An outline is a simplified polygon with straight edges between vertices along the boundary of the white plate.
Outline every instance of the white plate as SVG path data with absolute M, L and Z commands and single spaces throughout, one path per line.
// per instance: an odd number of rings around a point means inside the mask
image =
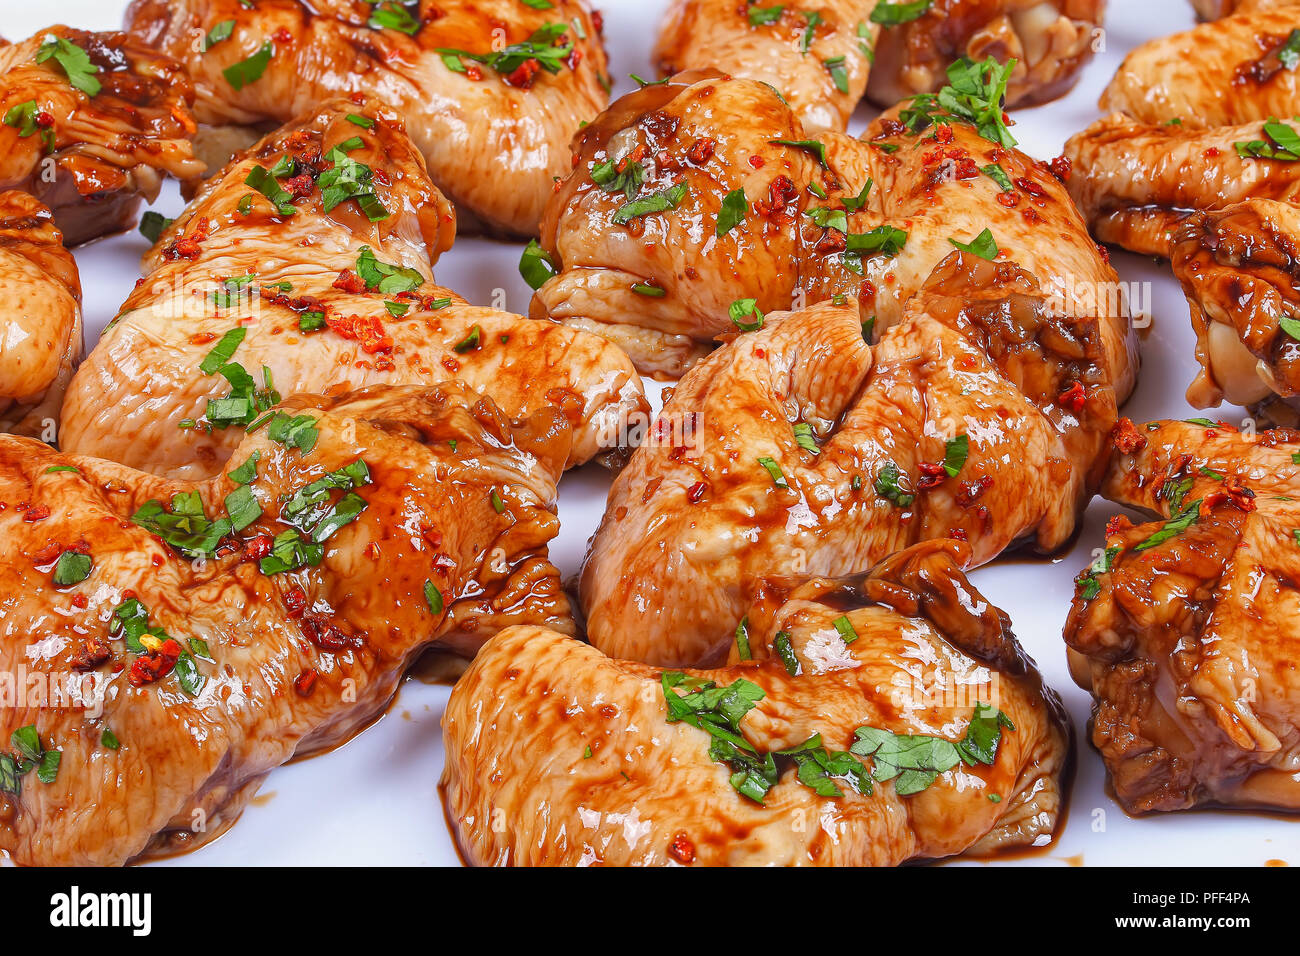
M 443 757 L 439 722 L 449 688 L 408 680 L 387 715 L 351 742 L 333 752 L 273 771 L 239 822 L 219 840 L 195 852 L 156 865 L 335 864 L 456 864 L 458 859 L 447 830 L 437 788 Z M 1067 825 L 1055 845 L 1039 854 L 1006 862 L 1105 865 L 1254 865 L 1299 855 L 1300 835 L 1285 819 L 1211 811 L 1132 820 L 1105 794 L 1103 764 L 1083 738 L 1091 701 L 1069 680 L 1061 631 L 1073 593 L 1072 577 L 1089 563 L 1113 507 L 1099 500 L 1091 505 L 1075 548 L 1052 562 L 1011 560 L 972 573 L 974 582 L 1012 617 L 1019 638 L 1068 705 L 1077 735 L 1077 771 Z M 1140 284 L 1142 306 L 1153 318 L 1142 339 L 1143 370 L 1136 393 L 1123 412 L 1137 421 L 1194 414 L 1182 396 L 1194 373 L 1193 338 L 1183 297 L 1167 266 L 1117 252 L 1113 262 L 1123 281 Z M 1112 2 L 1102 51 L 1069 97 L 1036 109 L 1017 111 L 1015 133 L 1025 151 L 1041 159 L 1058 155 L 1066 138 L 1098 117 L 1097 98 L 1125 53 L 1139 42 L 1193 25 L 1188 0 Z M 516 272 L 520 247 L 467 238 L 437 264 L 438 282 L 481 304 L 504 292 L 504 308 L 526 314 L 529 291 Z M 75 251 L 84 287 L 88 346 L 132 288 L 146 241 L 136 233 L 101 241 Z M 652 75 L 649 46 L 667 0 L 602 0 L 617 95 L 634 87 L 626 74 Z M 602 509 L 609 479 L 596 467 L 566 475 L 560 490 L 561 534 L 551 554 L 566 578 L 575 574 Z M 2 0 L 4 33 L 15 41 L 57 20 L 86 29 L 117 29 L 125 2 L 77 0 L 37 3 Z M 174 216 L 183 205 L 171 184 L 155 208 Z M 1214 414 L 1232 422 L 1245 416 L 1240 409 L 1225 408 Z M 863 110 L 853 128 L 858 130 L 872 114 Z

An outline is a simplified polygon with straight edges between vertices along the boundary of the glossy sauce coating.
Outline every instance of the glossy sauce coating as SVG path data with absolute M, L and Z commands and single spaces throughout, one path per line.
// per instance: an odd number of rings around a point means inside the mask
M 77 268 L 48 209 L 27 193 L 14 190 L 0 192 L 0 343 L 0 432 L 53 437 L 63 393 L 83 352 L 81 289 Z
M 263 368 L 270 369 L 276 389 L 286 396 L 298 391 L 333 393 L 379 383 L 426 384 L 457 379 L 490 396 L 516 417 L 550 406 L 562 409 L 576 430 L 571 464 L 611 450 L 621 422 L 645 405 L 640 382 L 626 357 L 600 337 L 469 304 L 432 282 L 432 263 L 453 241 L 456 220 L 450 205 L 433 184 L 399 117 L 379 102 L 358 97 L 323 104 L 318 111 L 265 137 L 210 180 L 144 259 L 147 273 L 75 377 L 63 408 L 62 447 L 175 477 L 204 478 L 220 469 L 241 437 L 241 428 L 180 427 L 203 417 L 208 400 L 227 396 L 231 387 L 220 374 L 204 374 L 200 364 L 226 333 L 238 326 L 248 331 L 233 356 L 261 385 Z M 372 223 L 353 199 L 325 210 L 325 194 L 315 179 L 333 167 L 335 149 L 348 141 L 360 142 L 345 156 L 371 169 L 374 193 L 390 215 Z M 358 274 L 364 246 L 383 264 L 413 271 L 425 282 L 413 291 L 387 292 L 368 287 Z M 294 189 L 293 215 L 286 215 L 245 181 L 256 166 L 270 171 L 288 157 L 298 162 L 298 175 L 277 178 L 280 189 Z M 301 332 L 303 314 L 323 315 L 324 327 Z M 244 282 L 233 293 L 228 280 Z
M 29 103 L 34 127 L 24 136 L 24 122 L 0 124 L 0 189 L 20 189 L 33 194 L 51 210 L 69 246 L 133 226 L 142 200 L 156 198 L 165 174 L 187 181 L 203 173 L 203 164 L 194 158 L 190 141 L 197 129 L 190 111 L 195 91 L 180 63 L 119 32 L 95 33 L 54 25 L 28 39 L 0 47 L 0 117 Z M 98 69 L 92 76 L 101 88 L 93 97 L 76 88 L 54 58 L 38 63 L 35 58 L 48 37 L 61 38 L 81 48 Z M 53 162 L 53 177 L 46 170 L 46 160 Z
M 794 747 L 818 732 L 829 750 L 847 750 L 859 725 L 960 740 L 977 701 L 999 706 L 1016 728 L 1004 732 L 994 765 L 956 766 L 918 795 L 898 795 L 893 782 L 876 782 L 870 797 L 841 782 L 841 797 L 821 797 L 786 770 L 761 807 L 732 788 L 727 765 L 709 759 L 709 737 L 701 728 L 668 722 L 658 669 L 605 657 L 594 648 L 537 628 L 510 628 L 487 644 L 453 691 L 442 723 L 447 754 L 443 780 L 449 818 L 468 862 L 478 865 L 878 865 L 1047 844 L 1064 812 L 1062 774 L 1069 757 L 1069 731 L 1062 707 L 1015 642 L 1006 618 L 965 581 L 960 569 L 969 554 L 956 542 L 933 542 L 900 553 L 861 581 L 765 582 L 756 594 L 748 631 L 755 660 L 689 674 L 725 686 L 743 677 L 766 694 L 739 724 L 745 739 L 763 751 Z M 802 671 L 792 677 L 770 649 L 779 634 L 787 635 Z M 846 645 L 833 623 L 845 617 L 858 637 Z M 959 687 L 962 694 L 943 696 L 944 688 Z
M 1229 427 L 1167 421 L 1137 427 L 1126 422 L 1102 492 L 1110 501 L 1156 515 L 1155 521 L 1135 526 L 1120 516 L 1108 526 L 1109 571 L 1095 572 L 1095 595 L 1081 585 L 1064 630 L 1076 681 L 1095 696 L 1092 741 L 1105 762 L 1118 800 L 1129 812 L 1171 811 L 1205 806 L 1300 810 L 1300 785 L 1296 778 L 1300 681 L 1295 664 L 1294 623 L 1300 610 L 1300 552 L 1295 537 L 1300 480 L 1300 433 L 1282 430 L 1245 435 Z M 1197 518 L 1162 542 L 1151 538 L 1165 528 L 1166 520 L 1198 503 Z
M 569 607 L 545 547 L 559 529 L 552 508 L 569 441 L 568 424 L 553 410 L 516 423 L 462 385 L 433 388 L 374 388 L 337 400 L 306 396 L 282 405 L 284 413 L 312 418 L 319 436 L 307 455 L 270 440 L 266 428 L 242 440 L 236 455 L 241 464 L 258 454 L 251 491 L 264 513 L 242 532 L 225 538 L 211 557 L 190 561 L 130 519 L 145 502 L 196 491 L 213 521 L 237 483 L 224 474 L 199 484 L 155 478 L 111 462 L 59 453 L 32 439 L 0 438 L 0 656 L 5 674 L 32 678 L 0 712 L 0 735 L 33 724 L 43 747 L 62 752 L 56 780 L 44 784 L 32 772 L 21 778 L 21 793 L 0 793 L 0 846 L 21 864 L 122 864 L 147 852 L 198 846 L 233 822 L 266 773 L 291 757 L 341 743 L 386 706 L 410 660 L 431 642 L 469 653 L 500 628 L 521 623 L 571 632 Z M 322 562 L 293 571 L 263 573 L 258 563 L 272 537 L 288 530 L 283 503 L 308 484 L 360 460 L 369 479 L 354 491 L 367 505 L 356 519 L 325 538 Z M 147 609 L 149 621 L 187 653 L 203 684 L 192 694 L 165 661 L 157 679 L 148 679 L 168 649 L 133 653 L 112 624 L 114 612 L 133 596 Z M 76 584 L 56 584 L 58 563 L 68 551 L 90 558 L 89 573 Z M 440 608 L 429 601 L 426 581 L 438 588 Z
M 1047 164 L 994 144 L 960 121 L 909 134 L 891 111 L 874 122 L 861 141 L 836 133 L 819 134 L 808 149 L 776 143 L 809 139 L 800 121 L 771 88 L 760 83 L 689 74 L 621 98 L 580 139 L 577 166 L 549 204 L 541 238 L 561 268 L 535 295 L 530 314 L 598 331 L 622 345 L 643 372 L 676 376 L 709 351 L 718 335 L 736 329 L 727 312 L 733 301 L 752 298 L 764 313 L 844 294 L 882 331 L 899 321 L 908 302 L 957 242 L 968 243 L 989 228 L 1004 258 L 1018 263 L 1047 288 L 1059 288 L 1067 309 L 1094 314 L 1118 279 L 1096 247 L 1062 185 Z M 638 154 L 646 171 L 641 198 L 684 183 L 686 191 L 677 207 L 616 223 L 627 195 L 607 191 L 591 179 L 596 163 Z M 811 215 L 828 215 L 843 210 L 849 234 L 865 234 L 885 225 L 908 234 L 899 254 L 863 255 L 860 274 L 845 263 L 843 231 L 819 227 Z M 1128 395 L 1134 346 L 1125 312 L 1117 306 L 1100 317 L 1102 339 L 1120 396 Z M 743 189 L 749 209 L 744 222 L 718 236 L 718 222 L 728 195 Z M 1009 193 L 980 169 L 996 163 L 1008 175 Z M 858 209 L 846 209 L 861 197 L 869 179 L 873 184 Z M 664 294 L 647 295 L 636 286 L 654 286 Z M 827 166 L 819 163 L 818 148 L 825 147 Z
M 739 334 L 683 377 L 644 443 L 615 481 L 583 570 L 580 594 L 591 642 L 610 656 L 669 666 L 700 666 L 720 660 L 747 605 L 749 586 L 768 575 L 854 573 L 919 540 L 952 537 L 970 541 L 973 564 L 984 563 L 1021 540 L 1049 552 L 1070 540 L 1079 512 L 1094 492 L 1117 400 L 1096 318 L 1059 318 L 1032 279 L 1014 265 L 954 253 L 873 348 L 864 341 L 856 308 L 825 303 L 791 314 L 768 314 L 762 330 Z M 966 456 L 953 476 L 943 467 L 951 442 L 965 436 Z
M 195 80 L 197 118 L 203 124 L 247 126 L 285 123 L 336 96 L 361 93 L 384 102 L 404 116 L 436 184 L 455 204 L 466 226 L 514 236 L 533 235 L 555 177 L 568 173 L 570 137 L 607 104 L 606 63 L 598 23 L 583 2 L 554 0 L 542 11 L 515 0 L 425 0 L 419 4 L 420 27 L 413 36 L 399 30 L 369 27 L 372 5 L 354 0 L 261 0 L 247 8 L 237 0 L 134 0 L 126 15 L 126 29 L 142 41 L 182 60 Z M 471 60 L 462 60 L 463 73 L 447 67 L 440 48 L 481 55 L 528 40 L 536 30 L 554 22 L 569 25 L 566 37 L 574 49 L 555 75 L 540 68 L 505 74 Z M 260 77 L 236 90 L 222 72 L 256 55 L 268 43 L 275 50 Z M 228 20 L 235 23 L 230 38 L 205 49 L 201 37 Z

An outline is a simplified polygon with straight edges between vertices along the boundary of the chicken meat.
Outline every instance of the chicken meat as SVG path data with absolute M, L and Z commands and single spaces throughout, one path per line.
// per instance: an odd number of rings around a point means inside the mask
M 55 25 L 20 43 L 0 46 L 0 190 L 17 189 L 31 193 L 52 211 L 65 242 L 71 245 L 134 226 L 140 202 L 156 198 L 165 174 L 187 181 L 201 175 L 204 165 L 193 156 L 191 140 L 197 128 L 190 112 L 195 90 L 181 65 L 119 32 L 93 33 Z
M 1201 129 L 1235 125 L 1294 115 L 1300 107 L 1299 34 L 1292 35 L 1300 26 L 1300 8 L 1287 6 L 1237 14 L 1144 44 L 1129 53 L 1099 101 L 1104 110 L 1122 112 L 1143 123 L 1154 125 L 1176 121 L 1188 128 Z
M 663 73 L 715 68 L 737 77 L 766 82 L 781 92 L 809 131 L 843 131 L 864 93 L 881 106 L 891 106 L 909 95 L 934 92 L 947 83 L 946 68 L 963 56 L 979 60 L 991 55 L 1003 63 L 1015 61 L 1008 91 L 1008 105 L 1028 105 L 1053 99 L 1068 90 L 1092 55 L 1106 0 L 935 0 L 926 4 L 879 2 L 875 0 L 824 0 L 813 9 L 736 3 L 732 0 L 674 0 L 662 29 L 655 56 Z
M 671 672 L 606 657 L 594 648 L 537 626 L 508 628 L 487 644 L 452 691 L 442 722 L 446 755 L 443 784 L 449 818 L 467 861 L 481 865 L 893 865 L 960 854 L 976 856 L 1049 844 L 1065 810 L 1071 734 L 1062 706 L 1015 641 L 1008 620 L 968 583 L 960 570 L 970 553 L 950 541 L 925 543 L 891 558 L 863 579 L 762 582 L 729 664 L 716 670 Z
M 1210 422 L 1159 422 L 1137 428 L 1126 420 L 1116 434 L 1116 450 L 1102 491 L 1111 501 L 1155 515 L 1155 520 L 1138 526 L 1120 516 L 1109 524 L 1105 548 L 1082 576 L 1064 632 L 1076 681 L 1094 697 L 1091 739 L 1105 762 L 1117 800 L 1132 814 L 1207 806 L 1300 810 L 1300 683 L 1291 644 L 1300 603 L 1295 583 L 1299 578 L 1300 432 L 1278 430 L 1247 434 Z
M 162 479 L 102 460 L 60 453 L 35 440 L 0 436 L 0 699 L 0 737 L 12 749 L 0 755 L 0 847 L 20 864 L 111 865 L 200 845 L 229 828 L 268 772 L 292 757 L 340 744 L 385 708 L 413 656 L 433 642 L 468 653 L 502 628 L 519 624 L 571 633 L 574 621 L 546 545 L 559 530 L 553 500 L 570 442 L 570 426 L 556 409 L 512 422 L 493 403 L 457 382 L 431 387 L 375 387 L 335 399 L 301 395 L 277 407 L 271 427 L 242 440 L 233 472 L 199 483 Z
M 827 302 L 797 313 L 766 315 L 762 329 L 745 332 L 692 369 L 674 390 L 648 437 L 616 479 L 581 575 L 581 597 L 590 641 L 607 655 L 665 666 L 709 666 L 723 659 L 753 582 L 767 576 L 858 574 L 893 552 L 924 539 L 958 538 L 969 542 L 971 564 L 985 563 L 1018 542 L 1053 552 L 1073 536 L 1079 514 L 1097 487 L 1117 404 L 1116 378 L 1097 318 L 1058 314 L 1051 298 L 1019 267 L 954 251 L 908 305 L 904 318 L 869 346 L 855 307 Z M 690 582 L 691 600 L 681 600 L 680 583 Z
M 1203 20 L 1214 20 L 1237 13 L 1275 9 L 1281 7 L 1296 5 L 1300 0 L 1191 0 L 1199 17 Z
M 1185 218 L 1195 210 L 1216 210 L 1253 198 L 1294 202 L 1300 194 L 1300 164 L 1266 156 L 1274 145 L 1268 131 L 1277 129 L 1277 120 L 1208 129 L 1189 128 L 1183 125 L 1149 125 L 1117 113 L 1099 120 L 1067 142 L 1064 155 L 1070 164 L 1069 191 L 1097 239 L 1143 255 L 1170 257 L 1170 243 Z
M 834 132 L 811 137 L 774 90 L 762 83 L 691 74 L 627 95 L 583 133 L 576 167 L 551 200 L 541 234 L 544 252 L 556 271 L 535 294 L 530 314 L 605 334 L 624 348 L 643 372 L 675 377 L 711 350 L 717 336 L 752 321 L 755 313 L 786 309 L 842 295 L 857 303 L 878 334 L 899 321 L 909 300 L 956 245 L 1013 260 L 1062 298 L 1066 312 L 1100 316 L 1100 335 L 1117 391 L 1125 397 L 1132 383 L 1133 346 L 1117 277 L 1091 238 L 1068 195 L 1050 168 L 1007 145 L 1011 133 L 995 119 L 981 130 L 926 101 L 915 104 L 903 123 L 897 110 L 878 118 L 861 141 Z M 970 66 L 959 83 L 994 108 L 1001 97 L 993 63 Z
M 83 350 L 81 291 L 78 270 L 48 209 L 28 193 L 12 190 L 0 192 L 0 304 L 0 432 L 53 439 L 57 432 L 57 417 L 63 395 Z
M 358 93 L 378 98 L 404 116 L 439 188 L 454 202 L 466 227 L 515 236 L 534 235 L 554 179 L 569 172 L 569 141 L 582 123 L 593 118 L 608 102 L 608 82 L 599 19 L 580 0 L 551 0 L 543 5 L 509 0 L 425 0 L 368 3 L 361 0 L 261 0 L 254 5 L 236 0 L 134 0 L 126 13 L 126 27 L 136 38 L 184 62 L 195 82 L 197 120 L 217 130 L 283 124 L 336 96 Z M 228 148 L 215 165 L 230 158 Z
M 424 162 L 395 113 L 378 101 L 357 97 L 323 103 L 316 111 L 269 135 L 207 182 L 179 219 L 167 228 L 144 261 L 147 274 L 76 374 L 63 406 L 60 447 L 175 478 L 213 476 L 279 392 L 335 393 L 372 384 L 430 384 L 456 378 L 485 393 L 516 418 L 548 406 L 561 408 L 575 428 L 571 465 L 617 449 L 627 421 L 647 408 L 636 369 L 618 349 L 596 335 L 465 303 L 460 296 L 432 284 L 432 263 L 452 242 L 456 222 L 452 208 L 426 175 Z

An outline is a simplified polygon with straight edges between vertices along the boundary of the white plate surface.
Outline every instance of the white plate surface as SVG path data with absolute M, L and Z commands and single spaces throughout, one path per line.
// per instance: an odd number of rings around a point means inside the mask
M 226 835 L 195 852 L 154 866 L 280 864 L 333 865 L 381 864 L 454 865 L 458 862 L 436 788 L 444 757 L 439 722 L 450 688 L 408 679 L 386 716 L 339 750 L 274 770 L 240 820 Z M 1128 818 L 1105 792 L 1103 767 L 1095 752 L 1081 739 L 1076 743 L 1077 771 L 1067 825 L 1055 845 L 1035 855 L 981 865 L 1261 865 L 1269 861 L 1300 862 L 1300 828 L 1278 817 L 1211 811 L 1135 820 Z M 1067 705 L 1078 737 L 1083 736 L 1091 702 L 1069 679 L 1061 633 L 1073 592 L 1072 580 L 1102 542 L 1104 522 L 1116 509 L 1099 499 L 1090 508 L 1074 549 L 1050 561 L 1009 559 L 971 573 L 976 586 L 1011 615 L 1018 636 Z M 1064 100 L 1014 113 L 1020 147 L 1036 158 L 1056 157 L 1066 139 L 1099 116 L 1096 100 L 1126 52 L 1145 40 L 1190 27 L 1194 20 L 1188 0 L 1112 1 L 1101 54 L 1087 67 L 1077 88 Z M 1112 259 L 1124 283 L 1136 283 L 1151 326 L 1142 333 L 1143 368 L 1137 391 L 1123 411 L 1136 421 L 1194 415 L 1183 394 L 1195 371 L 1192 334 L 1183 297 L 1167 266 L 1118 252 Z M 490 302 L 526 314 L 529 290 L 517 273 L 520 246 L 465 238 L 438 263 L 437 279 L 477 304 Z M 75 251 L 84 289 L 88 347 L 117 310 L 134 283 L 148 242 L 135 233 L 102 240 Z M 600 0 L 618 95 L 635 87 L 628 74 L 652 75 L 649 49 L 667 0 Z M 588 539 L 600 518 L 609 481 L 599 468 L 588 467 L 566 475 L 560 490 L 561 533 L 551 553 L 566 579 L 578 570 Z M 117 29 L 126 0 L 57 0 L 51 3 L 0 0 L 0 28 L 9 40 L 21 39 L 56 21 L 88 29 Z M 184 205 L 170 183 L 154 208 L 174 216 Z M 1224 407 L 1213 415 L 1235 423 L 1245 416 L 1240 409 Z M 852 129 L 858 131 L 874 113 L 862 110 Z

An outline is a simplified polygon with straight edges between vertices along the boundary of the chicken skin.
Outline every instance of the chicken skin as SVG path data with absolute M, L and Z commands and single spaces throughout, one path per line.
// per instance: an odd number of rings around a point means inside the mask
M 53 439 L 61 399 L 83 350 L 81 291 L 78 271 L 49 210 L 29 194 L 11 189 L 0 194 L 0 308 L 0 432 Z
M 958 542 L 920 544 L 855 581 L 763 582 L 739 638 L 748 652 L 721 669 L 673 673 L 606 657 L 588 645 L 537 627 L 507 628 L 486 645 L 451 694 L 443 719 L 446 759 L 443 782 L 449 817 L 467 861 L 477 865 L 752 865 L 887 866 L 960 854 L 979 856 L 1049 843 L 1064 811 L 1070 731 L 1060 703 L 1015 641 L 1007 619 L 966 581 L 960 569 L 969 555 Z M 981 755 L 970 744 L 996 736 Z
M 235 0 L 134 0 L 126 14 L 126 30 L 142 41 L 181 60 L 191 72 L 198 94 L 195 111 L 200 122 L 214 127 L 280 125 L 337 96 L 358 93 L 379 98 L 404 116 L 438 186 L 455 204 L 465 227 L 512 236 L 533 236 L 554 179 L 569 172 L 569 141 L 582 122 L 592 119 L 608 103 L 608 83 L 599 19 L 577 0 L 548 0 L 543 9 L 514 0 L 453 0 L 369 3 L 353 0 L 260 0 L 254 5 Z
M 197 129 L 189 110 L 195 93 L 182 65 L 117 32 L 92 33 L 56 25 L 26 40 L 0 49 L 0 188 L 28 191 L 51 210 L 65 242 L 72 245 L 134 226 L 141 201 L 156 199 L 165 174 L 187 181 L 203 173 L 203 164 L 194 158 L 190 140 Z
M 1235 125 L 1294 115 L 1300 108 L 1300 77 L 1291 32 L 1300 27 L 1300 8 L 1291 5 L 1239 14 L 1143 44 L 1127 56 L 1099 102 L 1104 110 L 1122 112 L 1141 122 L 1154 125 L 1176 120 L 1189 128 L 1200 129 Z
M 1292 645 L 1300 603 L 1294 583 L 1300 578 L 1299 514 L 1295 503 L 1300 491 L 1300 433 L 1279 430 L 1247 435 L 1221 425 L 1165 421 L 1137 428 L 1125 421 L 1103 490 L 1109 500 L 1155 514 L 1156 520 L 1139 526 L 1119 517 L 1109 525 L 1105 551 L 1082 576 L 1065 630 L 1075 680 L 1095 698 L 1091 737 L 1106 764 L 1118 801 L 1132 814 L 1207 806 L 1300 810 L 1300 783 L 1295 772 L 1300 755 L 1300 684 Z
M 762 313 L 843 295 L 856 302 L 879 334 L 899 321 L 908 302 L 957 243 L 993 242 L 992 253 L 1013 259 L 1047 288 L 1059 288 L 1070 312 L 1094 314 L 1118 283 L 1052 169 L 1005 145 L 1010 131 L 992 121 L 984 132 L 924 101 L 913 105 L 904 122 L 896 110 L 876 120 L 862 142 L 834 132 L 810 139 L 797 118 L 770 86 L 691 73 L 623 97 L 581 136 L 576 167 L 549 204 L 540 241 L 558 272 L 539 287 L 530 314 L 601 332 L 622 346 L 643 372 L 676 377 L 709 351 L 718 335 L 738 328 L 730 309 L 748 299 Z M 1123 305 L 1102 305 L 1101 338 L 1121 397 L 1131 387 L 1132 341 Z M 957 81 L 998 107 L 998 83 L 988 64 L 972 65 Z
M 1118 113 L 1099 120 L 1067 142 L 1064 155 L 1071 165 L 1069 190 L 1097 239 L 1143 255 L 1169 257 L 1174 234 L 1191 211 L 1218 209 L 1253 198 L 1294 202 L 1300 194 L 1300 163 L 1274 160 L 1241 152 L 1237 145 L 1266 147 L 1270 140 L 1266 131 L 1277 121 L 1260 121 L 1238 126 L 1198 129 L 1180 125 L 1147 125 Z
M 231 825 L 266 773 L 292 757 L 339 744 L 385 707 L 414 654 L 433 642 L 469 653 L 500 628 L 518 624 L 572 632 L 570 609 L 545 546 L 556 533 L 555 488 L 568 452 L 569 427 L 555 409 L 512 423 L 490 402 L 460 384 L 431 387 L 377 387 L 337 399 L 298 396 L 277 408 L 278 422 L 242 440 L 233 472 L 201 483 L 169 481 L 101 460 L 59 453 L 32 439 L 0 437 L 0 654 L 4 658 L 0 736 L 14 752 L 0 754 L 0 847 L 20 864 L 109 865 L 203 844 Z
M 324 103 L 318 111 L 269 135 L 208 182 L 180 218 L 166 230 L 145 260 L 147 274 L 75 376 L 64 404 L 61 447 L 171 477 L 197 479 L 218 473 L 241 438 L 279 392 L 333 393 L 374 384 L 429 384 L 456 378 L 487 394 L 515 418 L 552 405 L 561 409 L 575 428 L 571 465 L 614 450 L 622 423 L 646 407 L 640 381 L 628 358 L 599 336 L 467 304 L 462 298 L 431 283 L 432 261 L 453 242 L 455 220 L 451 207 L 433 185 L 398 116 L 377 101 L 355 98 Z M 233 360 L 234 378 L 220 370 Z
M 1116 416 L 1116 388 L 1096 318 L 1057 315 L 1052 299 L 1019 267 L 954 252 L 873 348 L 865 342 L 856 308 L 825 303 L 794 314 L 768 314 L 762 329 L 741 334 L 691 370 L 675 389 L 656 424 L 611 488 L 604 518 L 592 540 L 580 583 L 589 640 L 607 655 L 665 666 L 709 666 L 723 659 L 753 582 L 767 576 L 859 573 L 902 547 L 927 539 L 956 538 L 969 542 L 971 564 L 981 564 L 1021 541 L 1049 553 L 1070 540 L 1082 509 L 1099 483 L 1107 436 Z M 682 600 L 676 583 L 690 581 L 691 600 Z
M 1105 0 L 938 0 L 922 5 L 872 0 L 823 0 L 813 9 L 718 0 L 673 0 L 655 54 L 662 73 L 668 75 L 688 70 L 717 69 L 735 77 L 766 82 L 781 92 L 809 131 L 843 131 L 864 93 L 883 107 L 915 94 L 935 92 L 945 84 L 947 66 L 964 56 L 980 61 L 990 55 L 1003 64 L 1015 60 L 1007 95 L 1008 105 L 1028 105 L 1053 99 L 1068 90 L 1093 52 L 1094 36 L 1104 14 Z

